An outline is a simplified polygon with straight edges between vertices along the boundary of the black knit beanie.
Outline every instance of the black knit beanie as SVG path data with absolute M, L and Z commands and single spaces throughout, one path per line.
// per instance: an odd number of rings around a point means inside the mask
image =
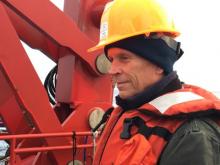
M 174 50 L 167 45 L 165 41 L 159 38 L 155 39 L 153 38 L 147 37 L 144 35 L 139 35 L 137 36 L 136 36 L 124 39 L 108 45 L 104 47 L 104 50 L 107 57 L 108 55 L 108 49 L 115 47 L 121 48 L 132 52 L 150 61 L 163 69 L 165 74 L 168 74 L 173 71 L 173 66 L 174 64 L 179 58 L 175 50 Z

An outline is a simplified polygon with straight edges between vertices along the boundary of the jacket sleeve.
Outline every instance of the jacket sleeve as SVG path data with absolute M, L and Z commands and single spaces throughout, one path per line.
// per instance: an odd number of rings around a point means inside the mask
M 207 119 L 192 119 L 194 120 L 188 121 L 181 126 L 176 132 L 171 139 L 162 153 L 159 161 L 158 165 L 220 165 L 220 129 L 218 125 L 214 121 Z

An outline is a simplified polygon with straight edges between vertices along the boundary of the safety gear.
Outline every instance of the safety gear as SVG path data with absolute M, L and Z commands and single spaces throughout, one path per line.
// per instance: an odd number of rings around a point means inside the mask
M 93 51 L 102 48 L 107 45 L 120 40 L 140 34 L 144 34 L 148 36 L 152 33 L 159 33 L 163 35 L 174 37 L 178 36 L 181 33 L 175 28 L 173 20 L 161 5 L 155 0 L 115 0 L 107 4 L 105 8 L 101 19 L 100 36 L 100 40 L 98 44 L 94 47 L 89 49 L 89 51 Z
M 160 96 L 135 110 L 125 111 L 118 107 L 113 110 L 111 115 L 107 122 L 104 130 L 99 140 L 94 160 L 93 165 L 107 164 L 129 164 L 130 162 L 138 164 L 144 164 L 155 165 L 160 157 L 163 150 L 170 138 L 183 123 L 189 118 L 193 118 L 205 116 L 212 114 L 218 114 L 220 111 L 220 102 L 216 97 L 209 92 L 198 87 L 188 85 L 184 85 L 183 88 Z M 128 139 L 124 138 L 119 137 L 128 137 Z

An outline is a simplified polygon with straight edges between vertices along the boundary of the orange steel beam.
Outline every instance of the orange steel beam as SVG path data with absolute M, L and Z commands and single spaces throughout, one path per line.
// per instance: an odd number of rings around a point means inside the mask
M 52 132 L 50 133 L 46 133 L 30 134 L 26 134 L 10 135 L 0 135 L 0 140 L 13 139 L 13 138 L 20 139 L 26 139 L 39 138 L 58 137 L 71 137 L 73 134 L 73 132 L 55 132 L 57 133 Z M 92 132 L 75 132 L 75 136 L 91 136 L 93 135 Z
M 0 112 L 6 125 L 10 133 L 28 133 L 35 128 L 35 132 L 39 132 L 46 133 L 50 132 L 77 131 L 87 131 L 91 129 L 88 123 L 88 118 L 91 111 L 94 107 L 99 107 L 106 109 L 111 105 L 112 97 L 112 87 L 110 78 L 106 76 L 101 76 L 96 70 L 95 61 L 100 52 L 89 54 L 86 49 L 94 45 L 93 40 L 97 40 L 98 31 L 96 14 L 97 15 L 96 5 L 101 4 L 102 7 L 97 9 L 100 13 L 104 4 L 103 1 L 83 0 L 79 1 L 81 5 L 79 11 L 79 16 L 80 24 L 74 21 L 54 6 L 51 2 L 43 0 L 28 1 L 20 0 L 0 0 L 0 22 L 4 22 L 0 27 L 0 88 L 2 83 L 6 88 L 1 90 L 0 99 Z M 49 104 L 47 96 L 39 79 L 19 40 L 20 38 L 32 47 L 40 50 L 53 60 L 58 63 L 58 72 L 56 100 L 60 103 L 67 103 L 73 111 L 63 123 L 60 123 L 54 111 Z M 67 152 L 58 153 L 56 151 L 52 152 L 55 163 L 64 164 L 71 158 L 71 153 Z M 66 146 L 70 144 L 70 139 L 66 138 L 61 139 L 52 140 L 50 139 L 45 139 L 48 147 L 56 145 L 62 145 Z M 31 147 L 34 143 L 30 143 L 25 145 Z M 84 25 L 89 28 L 83 29 Z M 14 125 L 12 120 L 17 121 Z M 77 4 L 73 3 L 76 9 Z M 92 9 L 95 9 L 95 13 Z
M 0 108 L 0 112 L 5 109 L 13 116 L 13 104 L 6 104 L 14 97 L 14 104 L 18 104 L 18 107 L 20 107 L 20 111 L 22 114 L 22 111 L 28 112 L 30 118 L 39 131 L 44 133 L 53 132 L 64 132 L 58 120 L 56 115 L 50 105 L 45 91 L 35 71 L 20 42 L 15 30 L 11 24 L 9 19 L 4 9 L 0 3 L 0 22 L 4 22 L 0 27 L 0 59 L 1 71 L 4 72 L 5 79 L 11 87 L 11 89 L 6 89 L 2 91 L 3 95 L 1 95 L 0 100 L 1 105 Z M 67 162 L 68 158 L 72 157 L 70 153 L 59 153 L 53 152 L 54 158 L 56 162 L 60 163 Z M 49 139 L 45 139 L 48 145 L 66 145 L 70 143 L 69 139 L 62 138 L 62 140 L 58 139 L 53 140 Z M 6 98 L 2 96 L 8 93 L 9 91 L 10 95 Z M 6 120 L 5 116 L 2 116 L 3 120 Z M 12 117 L 11 119 L 12 121 L 6 121 L 9 122 L 14 122 Z M 48 126 L 48 119 L 50 124 Z M 3 82 L 1 79 L 0 83 Z M 4 106 L 4 109 L 1 107 Z M 6 119 L 9 120 L 9 118 Z
M 56 63 L 61 56 L 60 52 L 60 48 L 65 48 L 73 52 L 82 59 L 86 62 L 91 69 L 91 71 L 96 72 L 95 61 L 97 53 L 92 54 L 87 52 L 87 49 L 96 44 L 84 34 L 86 33 L 81 32 L 75 23 L 67 16 L 49 1 L 41 0 L 30 1 L 18 0 L 1 0 L 6 7 L 11 20 L 12 20 L 14 26 L 22 40 L 23 40 L 32 47 L 38 49 L 42 51 L 52 59 L 53 59 Z
M 68 145 L 66 146 L 59 146 L 43 147 L 39 147 L 23 148 L 15 149 L 14 151 L 16 154 L 30 152 L 38 152 L 51 151 L 68 150 L 73 149 L 73 146 L 72 145 Z M 95 146 L 92 144 L 79 144 L 81 145 L 76 145 L 77 150 L 78 149 L 87 148 L 92 148 Z

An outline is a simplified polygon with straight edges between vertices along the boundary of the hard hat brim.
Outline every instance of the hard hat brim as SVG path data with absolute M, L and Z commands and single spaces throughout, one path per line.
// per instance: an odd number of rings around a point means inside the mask
M 105 46 L 118 41 L 134 36 L 144 34 L 147 36 L 149 36 L 149 35 L 152 31 L 150 32 L 143 32 L 135 33 L 130 35 L 126 35 L 123 37 L 116 37 L 106 41 L 105 39 L 105 41 L 101 41 L 96 45 L 95 46 L 88 49 L 87 51 L 90 52 L 96 51 L 104 48 Z M 180 32 L 176 31 L 170 32 L 172 31 L 167 31 L 167 33 L 170 33 L 170 36 L 174 37 L 174 38 L 180 35 Z M 166 32 L 166 30 L 161 30 L 162 32 Z

